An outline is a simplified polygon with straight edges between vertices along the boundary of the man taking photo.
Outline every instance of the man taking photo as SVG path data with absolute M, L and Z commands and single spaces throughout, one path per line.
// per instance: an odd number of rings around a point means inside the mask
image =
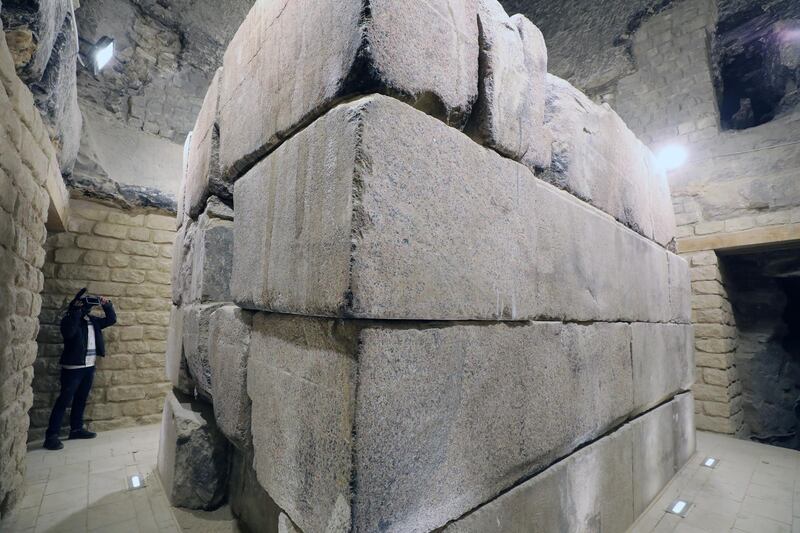
M 83 416 L 86 403 L 92 386 L 95 369 L 96 356 L 105 357 L 105 348 L 102 330 L 116 323 L 116 315 L 111 301 L 103 297 L 85 295 L 87 289 L 83 288 L 70 303 L 67 311 L 61 322 L 60 327 L 64 342 L 64 348 L 61 358 L 60 394 L 52 410 L 46 435 L 44 447 L 49 450 L 57 450 L 63 448 L 59 435 L 64 413 L 71 403 L 70 430 L 69 439 L 90 439 L 96 437 L 96 433 L 84 429 Z M 97 305 L 102 306 L 105 314 L 104 319 L 89 314 L 91 309 Z

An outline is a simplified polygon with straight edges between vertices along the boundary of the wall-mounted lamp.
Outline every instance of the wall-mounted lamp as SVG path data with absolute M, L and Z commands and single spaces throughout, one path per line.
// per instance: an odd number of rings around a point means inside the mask
M 90 58 L 95 75 L 97 75 L 110 61 L 114 55 L 114 40 L 107 36 L 102 36 L 90 50 Z
M 658 151 L 656 155 L 657 161 L 660 167 L 665 171 L 669 171 L 674 170 L 682 166 L 687 162 L 689 154 L 688 150 L 682 145 L 675 144 L 665 146 Z

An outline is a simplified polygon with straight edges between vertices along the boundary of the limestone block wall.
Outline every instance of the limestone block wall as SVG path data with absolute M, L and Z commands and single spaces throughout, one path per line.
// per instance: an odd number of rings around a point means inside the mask
M 38 318 L 42 304 L 41 292 L 44 282 L 42 270 L 45 260 L 44 244 L 50 199 L 47 189 L 47 181 L 61 180 L 55 150 L 28 88 L 17 76 L 5 39 L 0 35 L 0 424 L 0 517 L 6 514 L 21 497 L 27 431 L 29 424 L 28 411 L 33 402 L 31 383 L 36 355 L 36 339 L 39 328 Z
M 172 245 L 175 232 L 175 217 L 156 213 L 135 213 L 83 200 L 72 199 L 67 231 L 51 234 L 45 243 L 44 286 L 38 356 L 35 361 L 34 394 L 29 440 L 37 440 L 43 437 L 52 405 L 59 391 L 59 363 L 62 347 L 59 323 L 64 307 L 80 288 L 87 287 L 90 292 L 106 296 L 113 300 L 119 323 L 104 332 L 108 356 L 98 359 L 96 376 L 86 413 L 86 420 L 95 431 L 157 422 L 160 418 L 164 395 L 169 388 L 164 374 L 167 332 L 170 307 L 170 276 Z
M 689 265 L 674 253 L 674 221 L 667 184 L 652 155 L 608 106 L 595 105 L 568 83 L 546 74 L 547 53 L 537 28 L 522 16 L 511 17 L 493 0 L 385 3 L 327 1 L 256 4 L 226 51 L 223 67 L 206 97 L 188 147 L 174 252 L 167 372 L 173 387 L 165 402 L 158 468 L 173 505 L 205 510 L 218 506 L 225 486 L 239 517 L 253 526 L 303 531 L 485 531 L 484 522 L 512 532 L 530 521 L 527 509 L 549 494 L 553 499 L 541 529 L 625 531 L 694 451 L 693 361 Z M 186 490 L 202 478 L 203 491 Z

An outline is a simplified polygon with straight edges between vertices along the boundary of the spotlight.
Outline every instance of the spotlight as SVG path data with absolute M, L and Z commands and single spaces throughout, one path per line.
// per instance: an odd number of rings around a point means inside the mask
M 706 457 L 701 464 L 704 468 L 705 467 L 713 469 L 718 465 L 719 460 L 713 457 Z
M 114 55 L 114 40 L 107 36 L 102 36 L 92 48 L 90 52 L 92 62 L 95 75 L 97 75 L 110 61 Z
M 668 513 L 677 515 L 682 517 L 686 517 L 691 507 L 691 503 L 684 500 L 678 499 L 670 504 L 666 511 Z
M 683 145 L 668 145 L 659 150 L 656 157 L 659 165 L 663 170 L 668 171 L 674 170 L 685 164 L 688 159 L 688 151 Z

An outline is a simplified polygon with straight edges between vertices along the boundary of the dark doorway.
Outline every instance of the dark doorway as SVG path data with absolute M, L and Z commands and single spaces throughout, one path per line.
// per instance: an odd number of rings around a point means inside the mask
M 722 265 L 729 297 L 733 307 L 738 333 L 738 344 L 735 360 L 742 385 L 744 420 L 752 440 L 800 450 L 800 248 L 791 249 L 745 253 L 722 256 Z

